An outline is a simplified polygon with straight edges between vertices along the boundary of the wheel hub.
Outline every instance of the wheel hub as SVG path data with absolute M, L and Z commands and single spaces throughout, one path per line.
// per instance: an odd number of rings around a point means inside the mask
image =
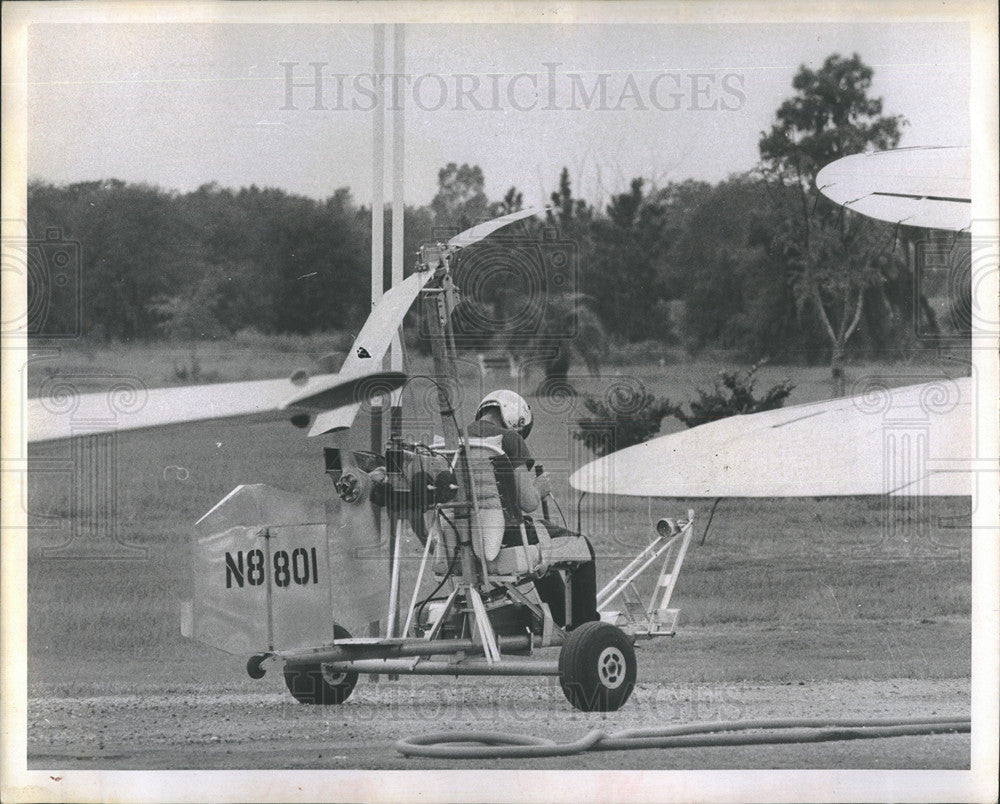
M 624 682 L 626 671 L 626 661 L 622 651 L 615 647 L 608 647 L 603 650 L 598 658 L 598 673 L 602 685 L 609 689 L 616 689 Z
M 330 669 L 328 665 L 324 664 L 321 667 L 323 679 L 328 684 L 335 686 L 343 683 L 346 677 L 346 672 L 335 672 Z

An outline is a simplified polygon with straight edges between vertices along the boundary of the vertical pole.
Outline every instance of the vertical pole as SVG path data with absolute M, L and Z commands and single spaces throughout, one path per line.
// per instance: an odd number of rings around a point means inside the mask
M 425 306 L 425 319 L 429 329 L 442 428 L 447 448 L 457 450 L 456 461 L 459 489 L 456 496 L 457 503 L 467 502 L 473 510 L 463 514 L 456 508 L 456 527 L 463 582 L 468 587 L 476 581 L 476 570 L 472 548 L 472 511 L 477 509 L 477 501 L 466 449 L 468 441 L 466 429 L 457 425 L 452 401 L 457 384 L 457 373 L 450 315 L 456 303 L 456 293 L 449 274 L 442 276 L 441 288 L 429 287 L 422 292 L 422 302 Z M 480 559 L 483 578 L 487 577 L 485 559 Z
M 387 638 L 395 638 L 399 620 L 399 608 L 400 562 L 401 536 L 400 529 L 404 520 L 394 513 L 390 513 L 390 554 L 391 558 L 390 589 L 387 614 Z M 398 676 L 390 673 L 389 680 L 395 680 Z M 399 634 L 400 637 L 406 634 Z
M 393 80 L 391 85 L 392 167 L 391 252 L 390 287 L 395 287 L 403 281 L 404 207 L 403 198 L 404 118 L 402 106 L 396 106 L 396 92 L 397 82 L 401 82 L 405 67 L 404 26 L 396 23 L 393 27 Z M 392 556 L 387 636 L 395 636 L 399 625 L 400 543 L 403 520 L 398 512 L 392 512 L 393 521 L 390 526 L 390 554 Z M 390 394 L 390 406 L 389 429 L 391 438 L 398 439 L 402 433 L 402 410 L 400 404 L 402 388 Z M 390 369 L 397 371 L 403 371 L 403 355 L 401 338 L 398 332 L 390 348 Z
M 384 85 L 380 79 L 385 71 L 385 24 L 375 24 L 373 28 L 373 68 L 376 99 L 372 119 L 372 187 L 371 236 L 371 302 L 372 308 L 383 296 L 384 237 L 384 180 L 385 124 Z M 382 448 L 382 399 L 376 396 L 372 401 L 371 436 L 371 451 L 378 453 Z
M 383 92 L 384 88 L 378 77 L 385 73 L 385 25 L 374 25 L 373 60 L 373 71 L 376 76 L 375 82 L 376 102 L 373 112 L 372 151 L 372 210 L 371 233 L 372 240 L 371 263 L 371 299 L 373 307 L 383 295 L 384 231 L 384 163 L 385 139 L 385 113 Z
M 271 584 L 272 558 L 270 544 L 270 533 L 268 528 L 264 528 L 261 534 L 264 544 L 264 551 L 265 559 L 263 580 L 265 588 L 266 619 L 268 650 L 273 652 L 274 648 L 273 605 Z
M 404 182 L 405 128 L 404 93 L 397 93 L 396 86 L 401 86 L 405 72 L 405 28 L 403 24 L 393 24 L 393 74 L 391 106 L 392 134 L 392 213 L 391 236 L 391 286 L 395 287 L 402 282 L 404 266 Z M 390 369 L 396 371 L 403 371 L 403 354 L 400 342 L 394 342 L 390 354 Z M 399 407 L 402 388 L 392 393 L 392 406 Z
M 382 84 L 379 78 L 385 71 L 385 25 L 375 24 L 373 28 L 373 72 L 376 76 L 375 81 L 376 102 L 372 117 L 372 194 L 371 217 L 371 303 L 373 308 L 383 294 L 384 236 L 384 163 L 385 141 L 385 110 L 382 94 Z M 381 399 L 372 399 L 371 431 L 370 446 L 372 452 L 380 453 L 382 449 L 382 408 Z M 378 622 L 374 621 L 369 624 L 369 633 L 377 636 L 380 630 Z M 383 523 L 384 513 L 380 512 L 375 519 L 380 533 L 384 530 Z M 377 682 L 378 674 L 372 674 L 369 679 Z
M 404 97 L 401 93 L 400 97 L 392 97 L 392 223 L 392 286 L 400 283 L 403 277 L 404 245 L 404 177 L 405 118 Z M 393 86 L 402 81 L 405 70 L 405 34 L 404 25 L 396 23 L 393 27 L 394 38 L 393 71 L 395 78 Z

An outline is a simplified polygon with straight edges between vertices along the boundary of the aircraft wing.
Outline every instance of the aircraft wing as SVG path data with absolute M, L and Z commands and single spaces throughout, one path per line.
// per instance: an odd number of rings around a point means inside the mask
M 830 163 L 816 175 L 817 188 L 835 203 L 855 212 L 881 220 L 904 225 L 958 231 L 967 230 L 971 225 L 971 172 L 970 149 L 966 147 L 918 147 L 848 156 Z
M 778 497 L 868 495 L 972 495 L 972 379 L 941 380 L 889 390 L 879 388 L 862 395 L 727 418 L 629 447 L 584 465 L 570 477 L 570 485 L 581 491 L 632 496 L 681 497 Z

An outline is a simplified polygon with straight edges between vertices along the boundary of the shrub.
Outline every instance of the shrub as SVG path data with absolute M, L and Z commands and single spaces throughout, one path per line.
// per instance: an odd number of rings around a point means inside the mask
M 577 429 L 572 435 L 599 457 L 635 444 L 642 443 L 658 432 L 663 418 L 667 415 L 674 412 L 675 408 L 669 400 L 655 398 L 640 381 L 628 384 L 620 383 L 611 386 L 603 399 L 590 396 L 583 397 L 583 404 L 593 416 L 576 420 Z
M 753 394 L 756 374 L 764 360 L 745 371 L 722 371 L 711 390 L 696 389 L 700 398 L 689 402 L 690 414 L 667 398 L 655 398 L 640 381 L 612 385 L 603 399 L 585 396 L 582 403 L 593 416 L 577 420 L 573 436 L 599 457 L 623 448 L 644 442 L 657 433 L 664 418 L 671 415 L 683 422 L 688 428 L 734 415 L 753 413 L 780 408 L 795 386 L 787 379 L 773 386 L 759 398 Z
M 734 415 L 754 413 L 780 408 L 796 385 L 786 379 L 773 386 L 760 397 L 754 395 L 755 374 L 765 361 L 760 361 L 745 371 L 722 371 L 711 390 L 696 389 L 700 399 L 689 401 L 690 413 L 685 413 L 679 405 L 675 405 L 668 400 L 663 400 L 670 413 L 690 428 Z

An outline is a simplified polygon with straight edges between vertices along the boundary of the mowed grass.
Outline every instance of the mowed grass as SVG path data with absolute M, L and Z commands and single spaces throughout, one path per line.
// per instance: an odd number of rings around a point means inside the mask
M 33 353 L 27 381 L 28 396 L 45 393 L 46 385 L 56 377 L 74 383 L 82 392 L 99 391 L 109 386 L 111 377 L 124 377 L 138 380 L 151 388 L 182 385 L 197 382 L 203 383 L 252 380 L 289 376 L 297 369 L 320 373 L 337 369 L 351 341 L 348 333 L 304 335 L 264 335 L 249 329 L 227 340 L 171 343 L 141 342 L 122 344 L 85 339 L 60 343 L 57 348 L 40 348 Z M 192 355 L 198 364 L 199 377 L 191 378 Z
M 598 554 L 599 584 L 607 580 L 648 542 L 659 516 L 683 517 L 689 507 L 695 510 L 696 534 L 672 601 L 681 610 L 680 633 L 676 639 L 650 646 L 648 656 L 669 655 L 673 670 L 693 679 L 825 677 L 959 676 L 969 674 L 970 546 L 970 501 L 964 497 L 891 502 L 876 498 L 721 500 L 704 543 L 700 543 L 713 501 L 585 497 L 581 505 L 566 481 L 570 473 L 590 457 L 571 436 L 571 421 L 584 412 L 578 399 L 545 400 L 529 397 L 538 419 L 528 445 L 553 476 L 556 496 L 571 526 L 590 534 Z M 323 470 L 324 437 L 310 439 L 287 423 L 261 425 L 198 424 L 150 433 L 122 433 L 115 439 L 113 470 L 90 466 L 74 475 L 74 454 L 69 444 L 33 447 L 28 502 L 31 519 L 28 574 L 29 686 L 36 690 L 73 690 L 76 676 L 114 676 L 125 663 L 143 667 L 145 683 L 168 682 L 175 664 L 215 653 L 186 642 L 179 634 L 179 606 L 191 591 L 190 537 L 192 523 L 239 483 L 266 483 L 322 500 L 333 492 Z M 709 382 L 719 366 L 689 363 L 681 366 L 619 367 L 600 379 L 581 377 L 573 382 L 593 394 L 617 381 L 640 379 L 657 393 L 687 400 L 694 385 Z M 761 386 L 787 375 L 800 384 L 790 403 L 820 398 L 829 391 L 824 369 L 766 368 Z M 431 429 L 432 385 L 418 380 L 406 393 L 408 433 L 426 436 Z M 483 378 L 464 364 L 462 418 L 467 419 L 484 390 L 511 382 L 497 375 Z M 876 367 L 866 370 L 905 385 L 941 370 L 925 367 Z M 409 539 L 405 579 L 415 574 L 419 544 Z M 365 448 L 369 439 L 364 415 L 352 435 L 356 447 Z M 650 578 L 639 589 L 648 595 Z

